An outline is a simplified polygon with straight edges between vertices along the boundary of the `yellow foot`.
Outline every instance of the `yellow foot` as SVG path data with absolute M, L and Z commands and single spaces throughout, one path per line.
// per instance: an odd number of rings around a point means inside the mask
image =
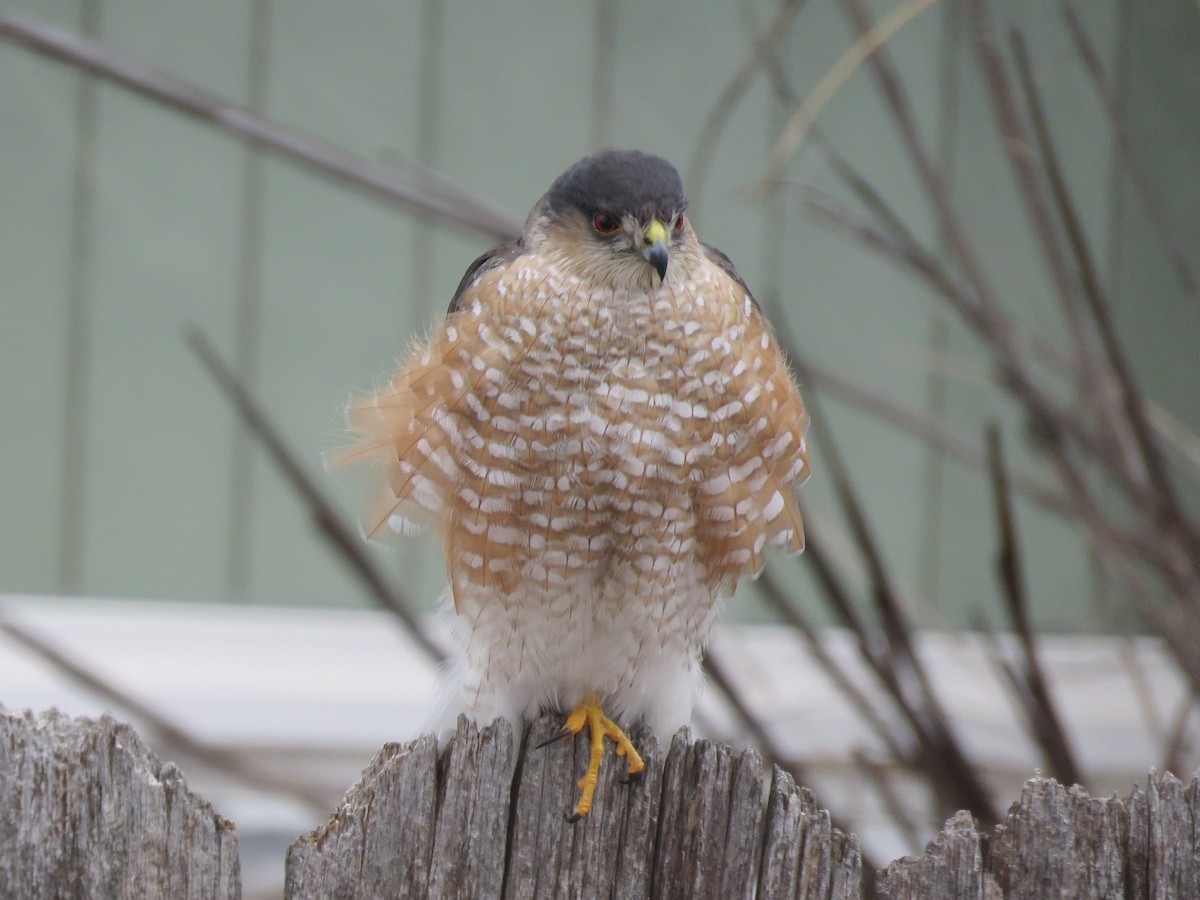
M 622 729 L 603 713 L 598 695 L 590 694 L 570 713 L 561 731 L 562 736 L 579 733 L 586 723 L 589 730 L 591 741 L 590 757 L 587 771 L 578 784 L 582 794 L 569 820 L 575 821 L 587 814 L 591 807 L 598 778 L 600 764 L 604 750 L 603 738 L 607 736 L 614 741 L 616 756 L 628 758 L 628 773 L 633 776 L 645 768 L 644 762 Z

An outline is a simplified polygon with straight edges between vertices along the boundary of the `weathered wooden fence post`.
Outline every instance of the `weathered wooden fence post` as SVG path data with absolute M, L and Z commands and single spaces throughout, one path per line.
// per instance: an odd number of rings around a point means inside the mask
M 811 795 L 778 771 L 768 784 L 758 754 L 677 735 L 664 755 L 648 732 L 636 730 L 630 736 L 646 751 L 647 769 L 637 782 L 621 784 L 621 767 L 606 759 L 593 811 L 576 825 L 566 822 L 587 751 L 585 742 L 564 741 L 539 750 L 529 749 L 556 732 L 561 720 L 546 716 L 529 729 L 516 759 L 508 725 L 501 723 L 481 731 L 463 721 L 440 763 L 432 738 L 384 748 L 325 826 L 295 842 L 288 853 L 286 896 L 292 900 L 388 897 L 477 897 L 750 898 L 860 898 L 860 857 L 855 839 L 834 829 Z
M 239 898 L 241 893 L 237 834 L 233 824 L 216 814 L 207 802 L 191 793 L 175 765 L 161 762 L 129 727 L 106 716 L 97 721 L 69 718 L 53 710 L 36 716 L 0 710 L 0 897 L 27 900 L 76 898 L 189 900 Z
M 642 779 L 623 785 L 619 765 L 604 766 L 593 812 L 574 826 L 566 821 L 587 750 L 584 741 L 564 741 L 539 750 L 528 749 L 556 732 L 560 720 L 551 716 L 534 723 L 517 749 L 505 723 L 481 730 L 464 722 L 441 751 L 432 737 L 383 748 L 325 825 L 295 841 L 288 853 L 285 893 L 290 900 L 372 900 L 385 897 L 825 898 L 851 900 L 864 894 L 857 840 L 834 829 L 810 793 L 779 772 L 766 776 L 757 754 L 678 735 L 664 752 L 644 729 L 631 733 L 649 763 Z M 0 898 L 219 898 L 240 897 L 237 837 L 234 826 L 188 790 L 175 765 L 160 762 L 129 727 L 111 720 L 71 719 L 53 711 L 36 716 L 0 711 Z M 1200 898 L 1200 781 L 1151 774 L 1145 790 L 1102 801 L 1048 779 L 1032 778 L 1002 824 L 982 835 L 968 813 L 956 814 L 920 857 L 897 860 L 878 877 L 879 898 L 1120 898 Z
M 1200 898 L 1200 781 L 1194 780 L 1186 788 L 1175 776 L 1150 774 L 1145 792 L 1135 788 L 1127 798 L 1094 799 L 1078 787 L 1067 788 L 1050 779 L 1036 778 L 1028 781 L 1020 799 L 990 835 L 979 835 L 969 814 L 958 812 L 920 858 L 907 858 L 894 862 L 879 876 L 878 897 L 900 900 L 934 897 L 969 898 L 1111 898 L 1115 900 Z

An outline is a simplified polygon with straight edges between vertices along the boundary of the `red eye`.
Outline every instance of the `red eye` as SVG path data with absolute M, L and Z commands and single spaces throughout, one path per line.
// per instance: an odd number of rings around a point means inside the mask
M 593 218 L 593 226 L 596 231 L 601 234 L 610 234 L 618 230 L 620 226 L 620 222 L 615 217 L 602 213 L 596 213 Z
M 679 213 L 675 218 L 672 225 L 675 232 L 682 232 L 685 227 L 685 218 L 683 213 Z

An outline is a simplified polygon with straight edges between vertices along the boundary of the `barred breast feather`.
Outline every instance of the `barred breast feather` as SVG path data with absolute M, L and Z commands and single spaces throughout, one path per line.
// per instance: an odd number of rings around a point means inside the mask
M 376 480 L 364 527 L 370 535 L 423 522 L 438 530 L 456 600 L 468 587 L 492 587 L 507 593 L 524 584 L 566 585 L 582 572 L 639 572 L 647 589 L 670 590 L 655 578 L 682 559 L 696 560 L 713 594 L 760 569 L 769 548 L 801 549 L 804 531 L 792 487 L 807 476 L 806 412 L 769 326 L 740 281 L 716 261 L 699 255 L 681 274 L 652 289 L 599 286 L 552 258 L 526 253 L 471 274 L 450 316 L 405 362 L 386 386 L 349 407 L 353 442 L 337 460 L 368 462 Z

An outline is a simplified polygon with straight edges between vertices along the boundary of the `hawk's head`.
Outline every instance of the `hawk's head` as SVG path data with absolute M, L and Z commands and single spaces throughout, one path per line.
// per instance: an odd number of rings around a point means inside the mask
M 658 273 L 660 283 L 666 280 L 671 253 L 692 241 L 684 213 L 687 203 L 678 171 L 663 158 L 638 151 L 606 151 L 580 160 L 558 177 L 530 214 L 525 233 L 526 242 L 537 249 L 554 252 L 612 283 L 645 281 L 651 270 Z

